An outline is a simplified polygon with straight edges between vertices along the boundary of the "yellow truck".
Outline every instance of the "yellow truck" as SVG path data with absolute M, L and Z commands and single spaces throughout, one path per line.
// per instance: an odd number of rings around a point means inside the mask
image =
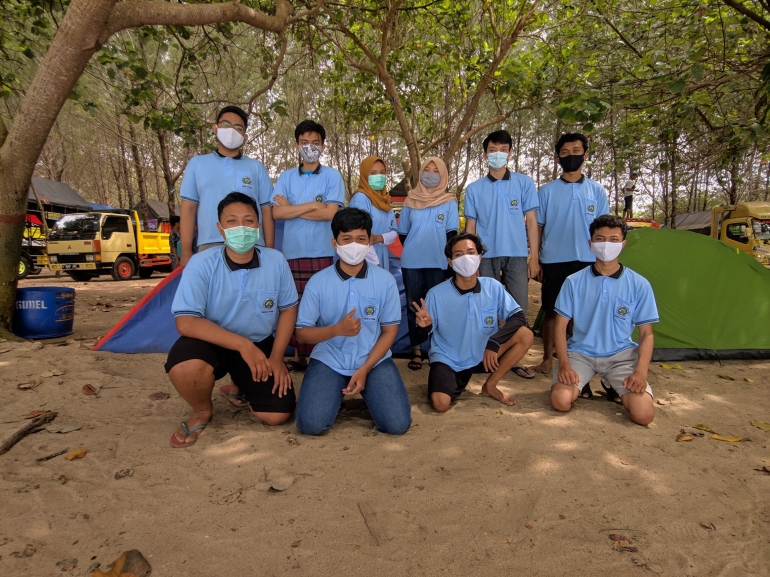
M 50 270 L 66 272 L 75 281 L 84 282 L 100 275 L 110 274 L 115 280 L 129 280 L 138 272 L 140 278 L 148 278 L 156 271 L 171 271 L 171 260 L 168 233 L 142 232 L 137 211 L 123 212 L 93 212 L 67 215 L 58 220 L 46 239 Z
M 770 267 L 770 202 L 753 201 L 740 203 L 730 206 L 722 206 L 716 207 L 711 210 L 681 215 L 677 217 L 676 227 L 680 230 L 688 230 L 708 235 L 718 239 L 726 244 L 751 256 L 766 267 Z

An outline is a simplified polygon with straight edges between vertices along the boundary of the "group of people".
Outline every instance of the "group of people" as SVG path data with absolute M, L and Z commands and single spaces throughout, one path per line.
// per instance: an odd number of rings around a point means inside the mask
M 605 190 L 581 173 L 589 143 L 583 134 L 564 134 L 554 149 L 564 173 L 538 191 L 530 177 L 509 171 L 512 137 L 502 130 L 489 134 L 482 144 L 489 174 L 468 186 L 465 197 L 465 231 L 460 231 L 457 198 L 448 191 L 448 169 L 439 157 L 430 157 L 421 165 L 419 182 L 410 190 L 397 220 L 387 190 L 388 167 L 383 159 L 372 155 L 361 162 L 359 184 L 345 207 L 345 188 L 339 171 L 320 163 L 327 137 L 322 125 L 307 119 L 294 129 L 299 165 L 280 174 L 274 188 L 264 165 L 240 152 L 248 136 L 248 115 L 236 106 L 221 109 L 212 128 L 219 143 L 216 152 L 191 158 L 181 183 L 180 264 L 184 269 L 172 307 L 180 337 L 169 351 L 166 370 L 172 383 L 193 411 L 170 438 L 173 447 L 191 447 L 211 419 L 214 383 L 229 373 L 232 383 L 219 386 L 219 393 L 235 406 L 248 408 L 267 425 L 283 424 L 296 409 L 296 426 L 305 434 L 318 435 L 332 427 L 344 397 L 361 393 L 378 431 L 395 435 L 406 433 L 411 424 L 411 408 L 402 377 L 390 354 L 402 316 L 397 283 L 388 270 L 389 246 L 399 237 L 403 247 L 401 265 L 408 306 L 407 316 L 412 353 L 408 369 L 421 370 L 423 344 L 429 342 L 428 398 L 435 411 L 446 412 L 477 372 L 488 374 L 480 392 L 510 406 L 517 401 L 497 387 L 509 370 L 523 378 L 534 378 L 534 371 L 519 364 L 534 342 L 527 323 L 528 279 L 542 280 L 544 358 L 535 371 L 552 374 L 551 404 L 557 411 L 568 411 L 578 395 L 592 395 L 588 382 L 598 373 L 609 392 L 627 408 L 633 421 L 646 426 L 654 417 L 652 393 L 646 378 L 653 347 L 652 323 L 659 320 L 650 283 L 618 262 L 627 231 L 624 219 L 610 214 Z M 285 221 L 281 251 L 275 250 L 275 220 Z M 305 371 L 297 399 L 289 371 Z M 296 350 L 293 360 L 284 359 L 289 344 Z M 635 327 L 639 327 L 639 345 L 630 338 Z M 193 241 L 197 222 L 197 248 Z

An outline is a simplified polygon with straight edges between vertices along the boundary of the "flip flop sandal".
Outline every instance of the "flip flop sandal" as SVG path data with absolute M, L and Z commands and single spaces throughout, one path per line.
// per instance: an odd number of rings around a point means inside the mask
M 231 394 L 225 391 L 229 391 L 231 385 L 224 385 L 219 388 L 220 394 L 226 398 L 232 405 L 238 408 L 242 408 L 250 406 L 245 396 L 241 394 Z
M 285 361 L 285 363 L 289 372 L 304 372 L 307 368 L 307 364 L 291 360 L 289 361 Z
M 535 374 L 529 374 L 526 367 L 520 366 L 515 366 L 510 370 L 520 378 L 529 380 L 535 378 Z
M 175 433 L 171 437 L 171 444 L 173 448 L 185 448 L 190 447 L 195 444 L 200 436 L 199 434 L 192 442 L 181 442 L 181 443 L 176 440 Z M 199 430 L 205 429 L 208 423 L 202 424 L 196 426 L 189 430 L 187 426 L 183 420 L 180 424 L 186 436 L 189 437 L 193 433 Z
M 423 360 L 422 353 L 418 354 L 413 354 L 408 364 L 408 367 L 410 370 L 417 371 L 422 369 L 422 364 Z
M 594 395 L 590 387 L 590 384 L 587 383 L 582 389 L 579 395 L 579 398 L 586 399 L 592 399 Z
M 601 380 L 601 384 L 605 392 L 607 400 L 615 403 L 622 406 L 622 402 L 620 397 L 613 387 L 607 386 L 603 380 Z

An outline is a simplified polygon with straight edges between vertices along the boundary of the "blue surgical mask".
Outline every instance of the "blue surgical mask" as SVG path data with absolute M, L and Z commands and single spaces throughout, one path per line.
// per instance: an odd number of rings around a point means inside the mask
M 492 152 L 487 154 L 487 161 L 490 168 L 495 169 L 500 169 L 507 165 L 508 159 L 508 153 L 499 151 L 501 152 Z
M 368 178 L 368 182 L 372 189 L 379 191 L 384 189 L 386 182 L 386 175 L 370 175 Z
M 435 188 L 440 185 L 441 180 L 441 176 L 439 173 L 427 172 L 422 172 L 420 178 L 422 184 L 427 188 Z
M 259 229 L 245 226 L 237 226 L 231 228 L 223 229 L 225 234 L 225 243 L 227 247 L 240 254 L 244 254 L 253 249 L 259 238 Z

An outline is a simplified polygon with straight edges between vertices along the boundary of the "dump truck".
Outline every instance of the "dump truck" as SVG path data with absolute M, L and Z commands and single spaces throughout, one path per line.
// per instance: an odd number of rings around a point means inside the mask
M 765 266 L 770 268 L 770 202 L 754 201 L 737 203 L 736 205 L 715 207 L 711 210 L 679 215 L 676 221 L 676 228 L 680 230 L 688 230 L 711 236 L 718 239 L 729 246 L 746 253 Z
M 110 274 L 114 280 L 130 280 L 137 272 L 140 278 L 148 278 L 156 271 L 171 272 L 171 260 L 168 233 L 142 232 L 137 211 L 109 212 L 94 211 L 87 213 L 66 215 L 58 220 L 49 234 L 47 239 L 48 267 L 53 271 L 64 271 L 75 281 L 84 282 L 100 275 Z

